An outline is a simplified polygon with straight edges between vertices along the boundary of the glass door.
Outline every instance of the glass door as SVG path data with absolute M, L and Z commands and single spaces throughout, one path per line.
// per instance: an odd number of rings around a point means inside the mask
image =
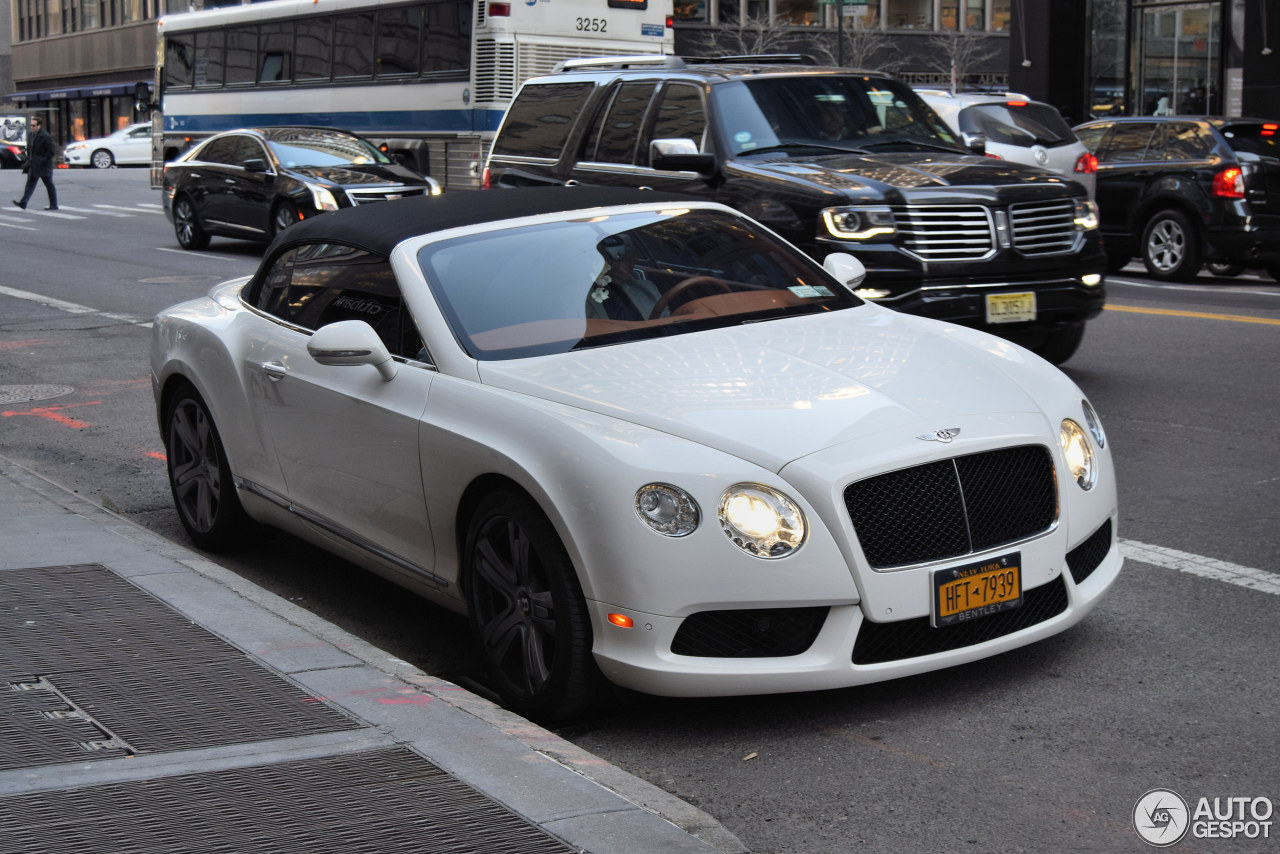
M 1221 12 L 1219 3 L 1180 3 L 1137 7 L 1134 11 L 1136 40 L 1133 58 L 1135 67 L 1130 112 L 1135 115 L 1216 115 L 1221 113 L 1220 71 L 1221 67 Z

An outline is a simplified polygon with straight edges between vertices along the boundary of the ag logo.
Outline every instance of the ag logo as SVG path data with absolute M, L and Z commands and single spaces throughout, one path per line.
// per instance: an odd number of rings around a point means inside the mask
M 1133 813 L 1133 824 L 1136 831 L 1145 842 L 1157 847 L 1166 847 L 1181 841 L 1188 831 L 1190 815 L 1186 802 L 1174 791 L 1163 789 L 1153 789 L 1142 796 L 1135 805 Z

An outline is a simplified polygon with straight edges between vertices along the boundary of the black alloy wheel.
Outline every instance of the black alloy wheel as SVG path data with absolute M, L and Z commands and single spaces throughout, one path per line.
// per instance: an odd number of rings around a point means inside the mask
M 209 236 L 200 225 L 194 204 L 186 195 L 180 195 L 173 200 L 173 217 L 175 234 L 181 247 L 188 250 L 199 250 L 208 246 Z
M 1141 248 L 1144 263 L 1149 274 L 1155 278 L 1168 281 L 1189 281 L 1195 278 L 1201 267 L 1201 250 L 1198 231 L 1189 218 L 1179 210 L 1167 209 L 1155 214 L 1144 229 Z
M 582 715 L 598 701 L 603 681 L 591 654 L 592 633 L 585 601 L 567 553 L 549 520 L 529 498 L 515 492 L 496 492 L 483 500 L 469 522 L 464 549 L 466 594 L 470 623 L 493 687 L 507 707 L 527 717 L 546 723 Z
M 275 237 L 292 225 L 299 221 L 297 207 L 291 201 L 281 200 L 273 210 L 271 221 L 271 237 Z
M 163 423 L 167 454 L 167 467 L 174 504 L 184 528 L 194 544 L 207 551 L 219 551 L 241 545 L 260 529 L 247 515 L 239 501 L 220 436 L 204 402 L 192 387 L 185 384 L 171 396 L 166 406 Z

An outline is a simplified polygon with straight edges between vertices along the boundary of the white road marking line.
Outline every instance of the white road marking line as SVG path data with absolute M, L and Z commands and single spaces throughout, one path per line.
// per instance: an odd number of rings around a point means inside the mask
M 202 258 L 214 260 L 229 261 L 239 260 L 237 257 L 208 255 L 193 251 L 163 247 L 157 247 L 155 251 L 173 252 L 183 254 L 184 256 Z
M 111 319 L 146 327 L 151 326 L 151 321 L 134 316 L 110 312 L 103 312 L 93 308 L 66 301 L 60 300 L 31 292 L 0 286 L 0 294 L 37 303 L 41 305 L 74 314 L 82 315 L 87 314 L 95 314 Z
M 36 231 L 37 229 L 33 227 L 29 226 L 19 225 L 8 222 L 0 222 L 0 226 L 24 230 Z
M 95 204 L 94 208 L 115 210 L 122 211 L 126 211 L 131 214 L 142 213 L 162 213 L 158 205 L 154 206 L 156 210 L 149 209 L 148 207 L 143 205 L 133 206 L 134 207 L 108 204 Z
M 80 220 L 87 219 L 86 216 L 75 214 L 63 213 L 60 207 L 58 211 L 37 210 L 29 208 L 27 212 L 40 216 L 73 220 Z
M 1127 558 L 1149 564 L 1276 595 L 1280 595 L 1280 575 L 1202 556 L 1162 547 L 1129 540 L 1120 540 L 1121 553 Z
M 58 209 L 61 211 L 69 211 L 87 214 L 102 215 L 117 217 L 130 217 L 130 214 L 95 210 L 91 208 L 82 208 L 63 205 Z

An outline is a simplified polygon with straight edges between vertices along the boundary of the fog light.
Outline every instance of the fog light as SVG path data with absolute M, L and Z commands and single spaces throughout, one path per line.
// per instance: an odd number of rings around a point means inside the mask
M 1098 286 L 1102 281 L 1102 276 L 1099 274 L 1086 274 L 1081 277 L 1082 283 L 1087 286 Z

